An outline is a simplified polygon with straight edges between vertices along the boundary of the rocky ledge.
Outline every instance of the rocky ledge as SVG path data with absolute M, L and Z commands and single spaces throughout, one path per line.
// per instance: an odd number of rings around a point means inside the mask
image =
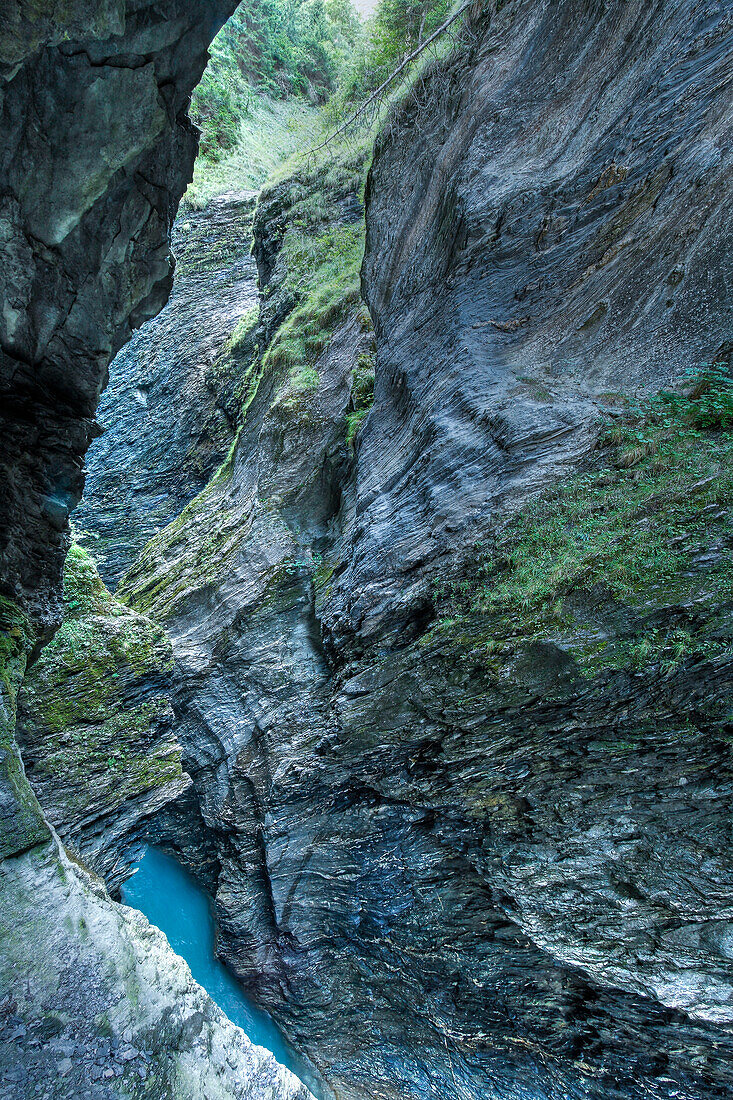
M 3 904 L 0 925 L 3 947 L 0 960 L 0 1095 L 5 1100 L 39 1096 L 47 1100 L 175 1098 L 222 1100 L 309 1100 L 311 1094 L 265 1050 L 253 1046 L 240 1029 L 232 1025 L 191 977 L 188 966 L 172 952 L 164 936 L 139 913 L 110 901 L 101 881 L 70 861 L 53 841 L 0 865 Z

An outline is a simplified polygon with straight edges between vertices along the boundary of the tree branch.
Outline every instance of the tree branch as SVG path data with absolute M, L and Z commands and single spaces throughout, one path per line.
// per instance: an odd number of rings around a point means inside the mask
M 468 0 L 420 45 L 410 54 L 399 65 L 390 75 L 359 107 L 343 124 L 322 142 L 308 151 L 306 157 L 316 153 L 353 125 L 384 92 L 404 70 L 408 65 L 418 57 L 470 7 L 475 4 L 475 0 Z

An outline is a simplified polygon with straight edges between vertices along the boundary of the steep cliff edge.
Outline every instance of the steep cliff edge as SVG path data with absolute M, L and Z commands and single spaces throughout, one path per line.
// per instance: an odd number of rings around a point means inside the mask
M 7 261 L 2 270 L 3 311 L 0 330 L 2 353 L 2 502 L 5 519 L 0 552 L 3 594 L 16 601 L 33 601 L 34 615 L 47 627 L 55 621 L 68 513 L 82 494 L 82 458 L 93 432 L 93 418 L 110 359 L 136 326 L 163 307 L 173 282 L 169 238 L 175 208 L 191 174 L 198 139 L 185 113 L 188 99 L 206 64 L 208 43 L 234 4 L 219 0 L 149 4 L 112 0 L 101 7 L 80 1 L 57 12 L 58 4 L 15 4 L 0 39 L 4 76 L 1 105 L 2 242 Z
M 0 46 L 3 69 L 0 106 L 3 246 L 0 384 L 2 415 L 0 574 L 8 621 L 27 620 L 28 629 L 21 632 L 31 648 L 47 638 L 60 619 L 61 569 L 68 544 L 67 515 L 82 494 L 82 459 L 94 430 L 93 417 L 111 357 L 135 326 L 163 306 L 173 279 L 168 240 L 175 207 L 190 175 L 197 140 L 184 109 L 206 63 L 206 46 L 229 11 L 226 3 L 127 4 L 120 0 L 99 8 L 80 2 L 57 13 L 56 5 L 18 4 L 3 25 Z M 3 852 L 22 850 L 44 836 L 38 813 L 26 796 L 11 732 L 15 689 L 9 682 L 3 700 L 2 783 Z
M 298 1081 L 227 1021 L 146 920 L 111 903 L 101 882 L 68 860 L 46 821 L 26 779 L 13 734 L 22 675 L 61 620 L 61 571 L 68 543 L 68 513 L 81 495 L 83 456 L 94 430 L 93 418 L 109 360 L 135 326 L 161 308 L 171 287 L 172 273 L 168 239 L 175 209 L 192 168 L 197 140 L 186 114 L 187 101 L 205 66 L 207 46 L 233 5 L 209 0 L 149 4 L 133 0 L 20 3 L 5 5 L 0 28 L 0 239 L 2 247 L 0 334 L 0 510 L 0 895 L 0 1089 L 5 1097 L 155 1097 L 273 1100 L 305 1100 L 308 1094 Z M 143 621 L 122 617 L 140 642 Z M 161 633 L 150 623 L 147 641 Z
M 226 345 L 238 323 L 257 310 L 256 267 L 250 254 L 254 193 L 238 192 L 217 197 L 202 212 L 186 208 L 175 222 L 172 244 L 177 266 L 172 297 L 160 314 L 138 330 L 115 358 L 97 416 L 104 433 L 89 448 L 84 498 L 73 517 L 105 580 L 113 589 L 147 542 L 160 529 L 176 518 L 186 504 L 203 488 L 227 454 L 235 431 L 238 407 L 236 396 L 237 375 L 232 371 Z
M 467 49 L 420 77 L 378 141 L 367 187 L 367 244 L 362 285 L 378 336 L 373 410 L 357 404 L 359 360 L 371 353 L 355 307 L 323 348 L 317 324 L 304 331 L 286 272 L 306 250 L 285 247 L 286 226 L 319 203 L 299 176 L 266 194 L 254 225 L 270 345 L 248 395 L 245 421 L 230 460 L 202 496 L 148 546 L 120 588 L 124 599 L 166 625 L 181 672 L 177 701 L 184 755 L 222 865 L 216 897 L 223 955 L 342 1097 L 694 1097 L 731 1095 L 731 1025 L 730 700 L 730 421 L 707 419 L 693 398 L 679 397 L 683 376 L 705 361 L 728 364 L 730 105 L 723 76 L 733 29 L 729 5 L 510 1 L 475 26 Z M 669 385 L 679 394 L 631 409 L 623 394 L 653 393 Z M 320 209 L 349 210 L 355 201 L 332 191 Z M 350 422 L 353 457 L 335 430 Z

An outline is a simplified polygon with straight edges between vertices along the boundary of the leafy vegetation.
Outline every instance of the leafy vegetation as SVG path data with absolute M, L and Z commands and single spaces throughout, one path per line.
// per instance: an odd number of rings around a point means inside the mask
M 319 127 L 320 112 L 301 98 L 291 97 L 280 101 L 266 95 L 252 96 L 246 116 L 240 122 L 238 144 L 214 158 L 199 156 L 195 164 L 193 179 L 185 195 L 184 204 L 194 209 L 203 209 L 214 196 L 230 191 L 241 190 L 255 191 L 261 187 L 281 163 L 306 146 L 314 129 Z
M 363 230 L 361 225 L 336 227 L 320 226 L 299 220 L 287 234 L 283 247 L 287 257 L 288 285 L 297 297 L 298 304 L 275 335 L 262 361 L 266 370 L 286 365 L 293 381 L 302 388 L 309 388 L 318 383 L 315 361 L 328 343 L 335 325 L 343 316 L 347 305 L 358 303 L 360 296 L 359 273 L 363 251 Z
M 100 577 L 92 556 L 76 542 L 71 543 L 65 564 L 63 582 L 64 616 L 65 622 L 90 615 L 98 614 L 113 613 L 115 606 L 113 599 Z
M 458 636 L 479 632 L 485 653 L 500 653 L 520 640 L 564 637 L 583 668 L 638 666 L 657 660 L 669 668 L 694 652 L 714 653 L 720 646 L 695 614 L 684 611 L 692 602 L 714 608 L 733 599 L 733 566 L 729 550 L 733 527 L 733 380 L 723 364 L 696 371 L 690 394 L 666 393 L 627 406 L 603 439 L 607 464 L 580 475 L 519 513 L 505 528 L 480 544 L 462 576 L 436 586 L 442 631 Z M 581 592 L 594 593 L 608 608 L 621 604 L 634 611 L 619 640 L 611 643 L 597 627 L 604 615 L 597 609 L 587 617 L 576 597 Z M 680 609 L 664 616 L 664 624 L 654 622 L 654 609 L 662 606 Z
M 337 124 L 352 106 L 363 100 L 383 83 L 393 70 L 445 21 L 451 6 L 447 0 L 380 0 L 361 37 L 356 40 L 348 62 L 344 67 L 338 88 L 326 109 L 330 124 Z
M 362 354 L 359 358 L 352 379 L 352 407 L 347 416 L 347 423 L 346 440 L 347 444 L 353 445 L 360 428 L 372 406 L 374 398 L 374 388 L 375 354 Z
M 266 95 L 274 99 L 295 96 L 303 97 L 312 103 L 322 103 L 333 90 L 343 65 L 361 32 L 359 20 L 348 0 L 243 0 L 212 44 L 210 62 L 192 99 L 191 116 L 201 130 L 201 153 L 212 162 L 241 143 L 243 122 L 252 111 L 256 95 Z

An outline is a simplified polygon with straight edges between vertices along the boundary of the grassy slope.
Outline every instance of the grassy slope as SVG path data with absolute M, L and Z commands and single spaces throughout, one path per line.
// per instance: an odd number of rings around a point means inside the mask
M 249 112 L 241 122 L 241 143 L 215 163 L 200 156 L 195 165 L 193 178 L 184 198 L 183 203 L 200 210 L 215 196 L 231 191 L 258 190 L 279 165 L 297 151 L 307 146 L 313 132 L 320 129 L 320 111 L 299 99 L 292 98 L 279 100 L 260 95 L 253 96 Z
M 499 533 L 481 542 L 460 576 L 435 585 L 440 617 L 436 632 L 460 646 L 470 646 L 496 668 L 523 643 L 551 639 L 570 652 L 582 673 L 593 674 L 603 669 L 656 667 L 667 673 L 688 657 L 715 657 L 730 647 L 730 631 L 723 628 L 733 609 L 733 431 L 729 424 L 705 424 L 699 412 L 706 399 L 660 396 L 622 414 L 607 434 L 597 465 L 526 508 Z

